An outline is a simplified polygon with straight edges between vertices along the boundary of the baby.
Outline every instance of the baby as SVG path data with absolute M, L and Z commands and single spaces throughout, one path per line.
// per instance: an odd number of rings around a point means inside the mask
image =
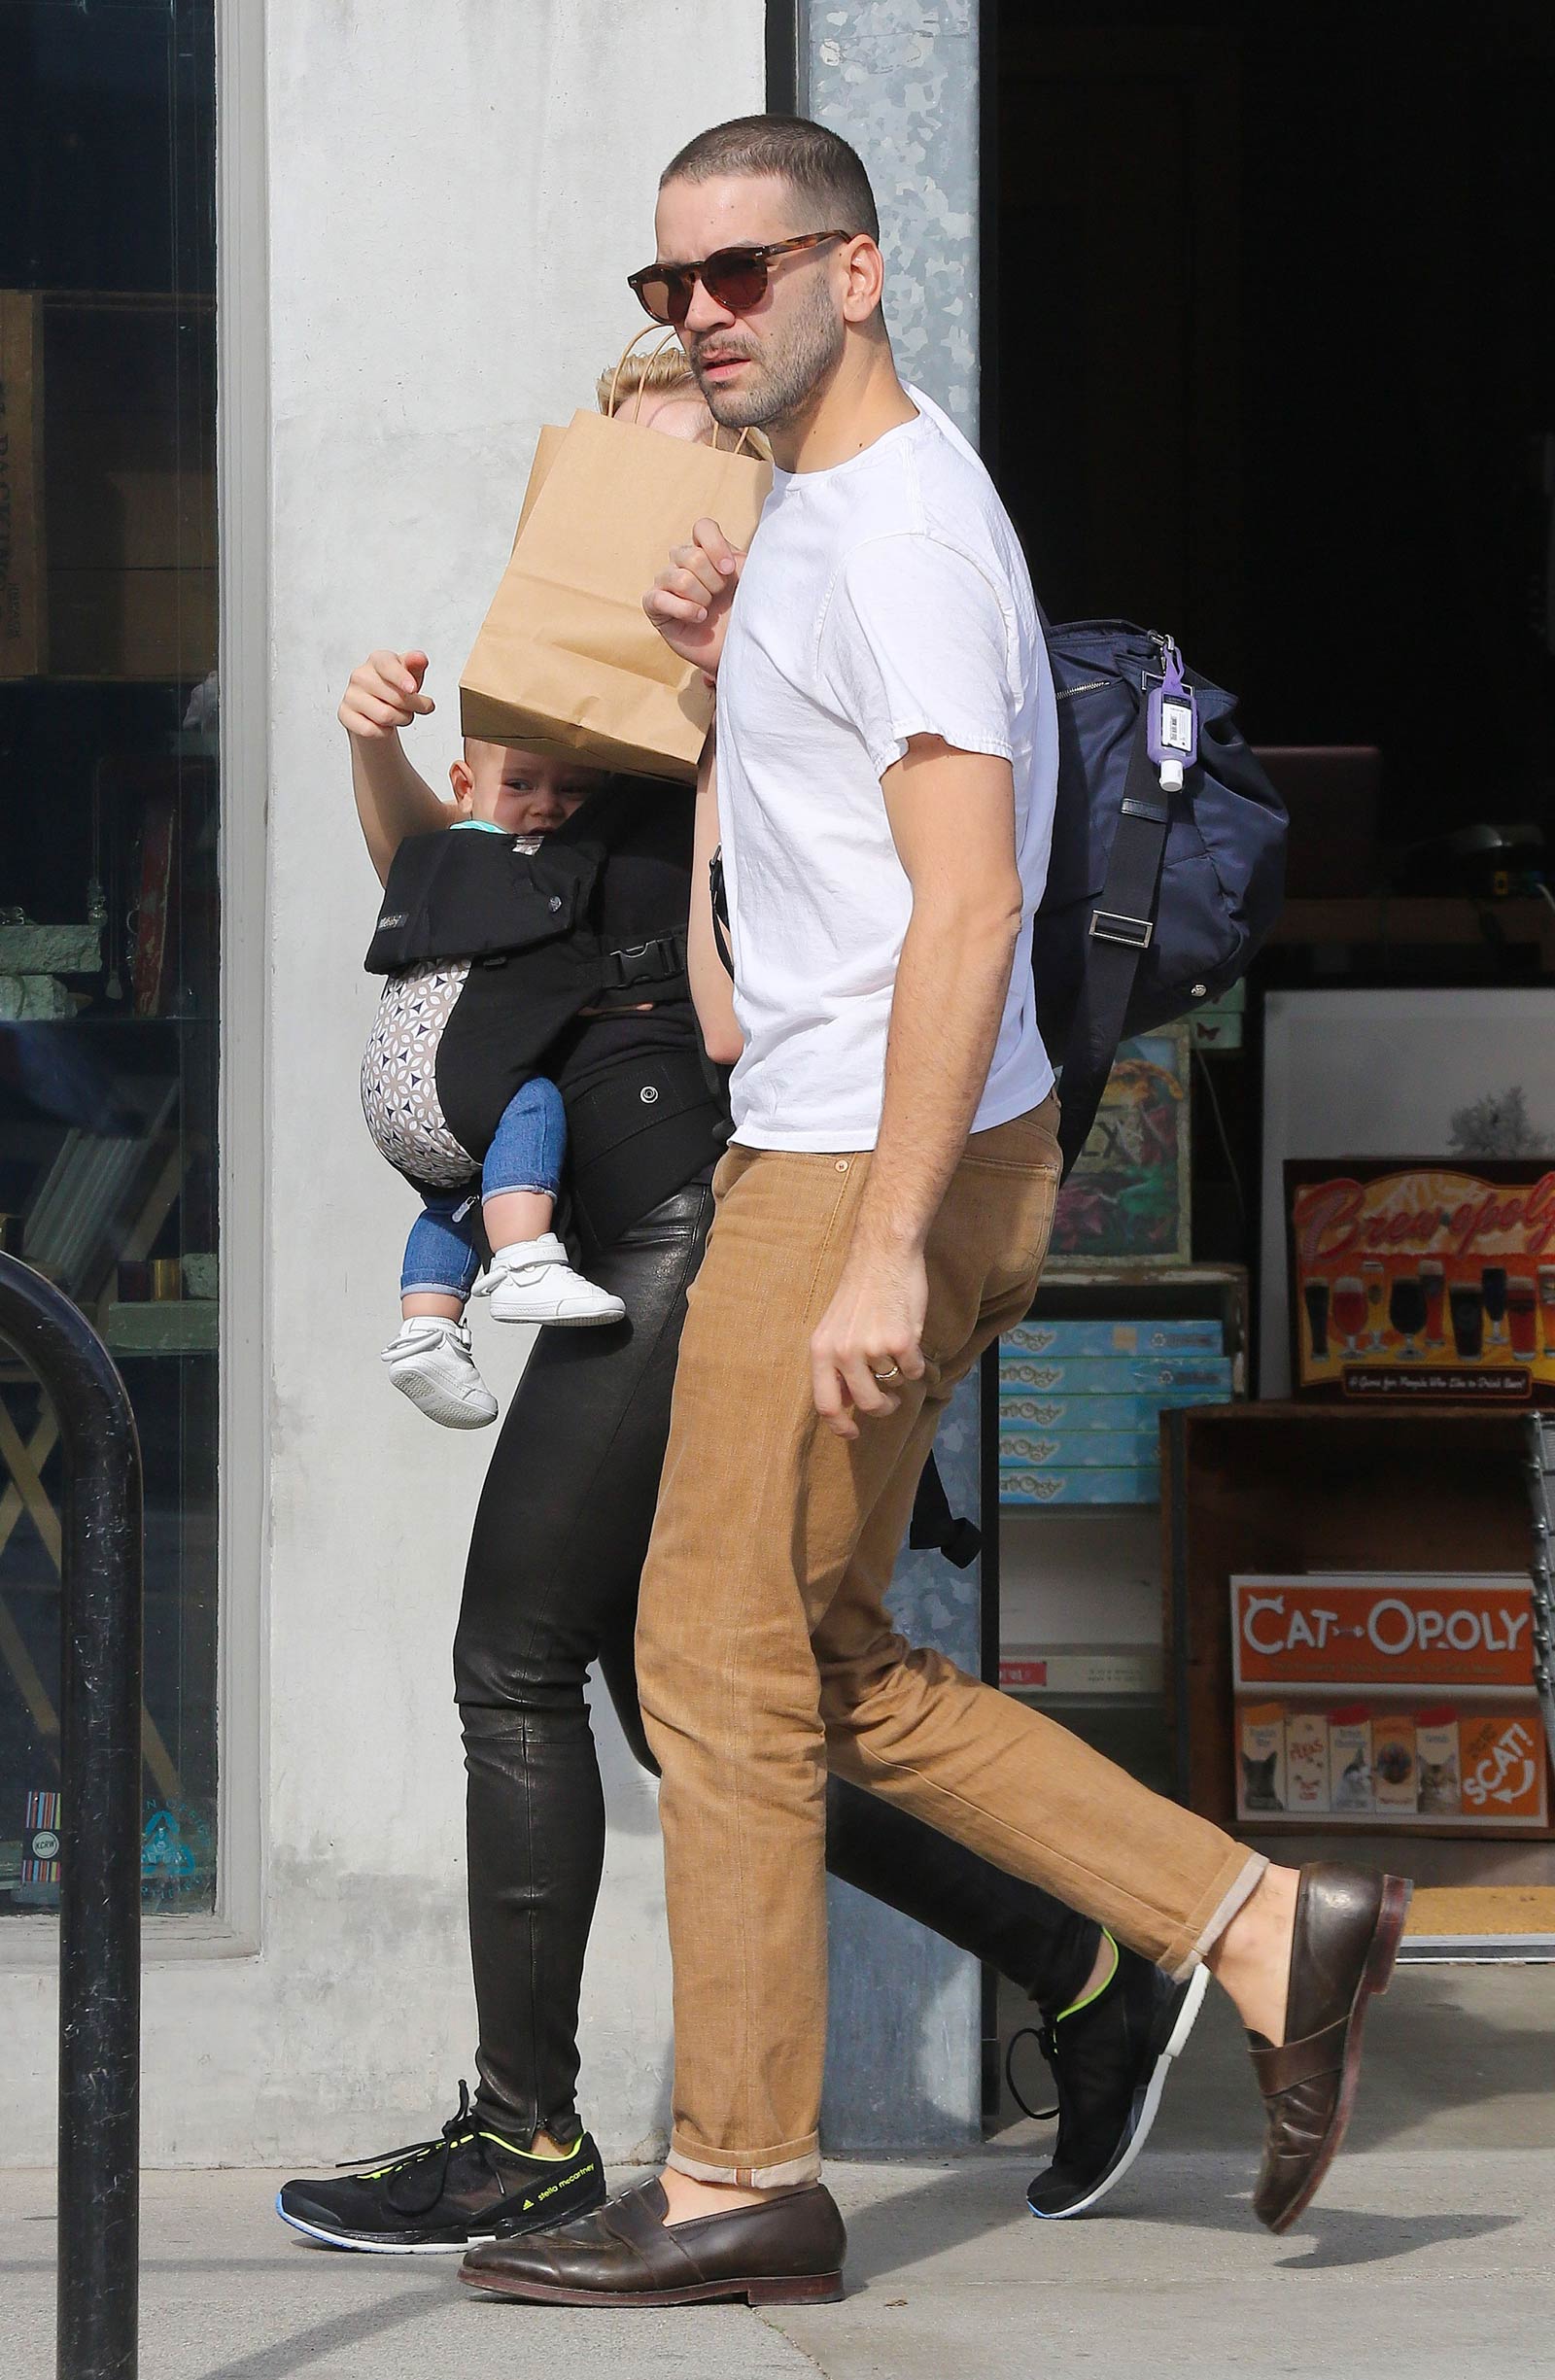
M 506 1109 L 479 1167 L 449 1126 L 436 1088 L 437 1048 L 469 974 L 468 959 L 424 959 L 391 974 L 363 1067 L 363 1101 L 377 1147 L 422 1190 L 425 1210 L 410 1233 L 402 1278 L 402 1328 L 383 1355 L 395 1386 L 447 1428 L 481 1428 L 498 1410 L 474 1363 L 464 1312 L 478 1270 L 472 1224 L 477 1196 L 494 1256 L 492 1308 L 498 1319 L 599 1325 L 623 1319 L 622 1302 L 571 1271 L 551 1226 L 565 1142 L 564 1107 L 554 1086 L 539 1077 L 525 1082 Z M 427 656 L 376 653 L 354 676 L 339 715 L 353 741 L 353 776 L 368 848 L 385 881 L 401 835 L 425 823 L 423 785 L 406 808 L 397 732 L 434 707 L 422 691 Z M 484 829 L 506 837 L 510 848 L 533 849 L 605 781 L 602 771 L 467 739 L 465 759 L 450 771 L 460 821 L 450 832 Z M 600 410 L 691 442 L 711 442 L 714 427 L 679 346 L 664 341 L 651 356 L 631 355 L 597 384 Z M 383 771 L 363 759 L 368 751 L 387 757 Z
M 565 1107 L 555 1084 L 537 1076 L 525 1081 L 504 1109 L 479 1163 L 454 1136 L 438 1095 L 436 1070 L 441 1038 L 469 975 L 469 958 L 432 956 L 389 974 L 363 1064 L 362 1088 L 365 1118 L 377 1148 L 422 1190 L 423 1210 L 408 1235 L 401 1277 L 401 1329 L 383 1354 L 392 1383 L 431 1419 L 450 1429 L 486 1427 L 499 1409 L 474 1362 L 465 1311 L 481 1265 L 474 1237 L 477 1202 L 491 1250 L 491 1311 L 500 1321 L 570 1326 L 605 1326 L 624 1319 L 623 1301 L 574 1272 L 552 1226 L 566 1146 Z M 450 772 L 458 820 L 443 832 L 502 838 L 507 850 L 531 853 L 577 810 L 601 780 L 600 772 L 471 738 Z

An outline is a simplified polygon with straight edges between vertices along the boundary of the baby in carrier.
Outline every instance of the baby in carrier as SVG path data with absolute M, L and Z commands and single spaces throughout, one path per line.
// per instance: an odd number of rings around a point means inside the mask
M 363 1064 L 362 1094 L 368 1128 L 381 1154 L 413 1182 L 424 1204 L 407 1239 L 401 1276 L 401 1328 L 383 1356 L 393 1385 L 434 1422 L 459 1430 L 487 1426 L 499 1409 L 474 1362 L 465 1311 L 481 1267 L 475 1230 L 478 1212 L 491 1249 L 491 1311 L 498 1321 L 594 1327 L 623 1320 L 623 1302 L 573 1271 L 552 1226 L 566 1148 L 564 1100 L 553 1083 L 537 1075 L 524 1081 L 502 1110 L 482 1158 L 473 1156 L 451 1128 L 438 1092 L 437 1062 L 443 1036 L 470 975 L 470 958 L 429 956 L 389 973 Z M 531 853 L 579 808 L 596 781 L 590 772 L 576 784 L 521 749 L 469 739 L 450 774 L 459 818 L 445 834 L 501 837 L 503 851 Z M 449 949 L 462 939 L 451 920 Z

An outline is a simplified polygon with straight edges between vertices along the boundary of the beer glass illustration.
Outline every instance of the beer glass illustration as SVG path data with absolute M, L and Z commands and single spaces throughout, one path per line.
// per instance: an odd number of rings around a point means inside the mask
M 1507 1270 L 1503 1265 L 1486 1265 L 1481 1269 L 1481 1280 L 1484 1313 L 1491 1326 L 1489 1342 L 1492 1349 L 1505 1343 L 1504 1321 L 1507 1297 Z
M 1358 1352 L 1357 1342 L 1366 1323 L 1367 1307 L 1365 1287 L 1357 1275 L 1346 1275 L 1337 1279 L 1332 1286 L 1330 1310 L 1334 1328 L 1345 1339 L 1345 1353 L 1353 1358 Z
M 1427 1320 L 1427 1305 L 1425 1290 L 1418 1274 L 1399 1273 L 1392 1282 L 1389 1300 L 1389 1320 L 1392 1327 L 1405 1341 L 1400 1351 L 1400 1360 L 1415 1361 L 1420 1353 L 1415 1341 L 1425 1328 Z
M 1428 1346 L 1440 1349 L 1444 1344 L 1445 1275 L 1441 1260 L 1427 1257 L 1420 1260 L 1418 1271 L 1426 1302 L 1425 1339 Z
M 1360 1268 L 1366 1298 L 1369 1326 L 1368 1351 L 1380 1351 L 1383 1346 L 1383 1325 L 1387 1268 L 1381 1259 L 1369 1259 L 1363 1261 Z
M 1328 1333 L 1330 1288 L 1326 1279 L 1310 1278 L 1303 1284 L 1303 1296 L 1309 1331 L 1311 1355 L 1314 1362 L 1327 1362 L 1330 1356 Z
M 1478 1361 L 1483 1353 L 1483 1331 L 1484 1306 L 1481 1284 L 1477 1281 L 1454 1281 L 1449 1285 L 1448 1303 L 1453 1342 L 1457 1357 L 1463 1361 Z
M 1538 1352 L 1538 1301 L 1536 1281 L 1532 1275 L 1508 1274 L 1506 1293 L 1506 1315 L 1511 1348 L 1514 1356 L 1523 1361 L 1533 1361 Z

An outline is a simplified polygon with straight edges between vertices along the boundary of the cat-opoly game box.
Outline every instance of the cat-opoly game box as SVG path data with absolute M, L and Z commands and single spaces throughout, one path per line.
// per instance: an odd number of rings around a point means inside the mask
M 1532 1585 L 1528 1574 L 1372 1573 L 1233 1575 L 1230 1585 L 1238 1817 L 1261 1832 L 1285 1827 L 1497 1835 L 1550 1834 L 1549 1759 L 1534 1687 Z

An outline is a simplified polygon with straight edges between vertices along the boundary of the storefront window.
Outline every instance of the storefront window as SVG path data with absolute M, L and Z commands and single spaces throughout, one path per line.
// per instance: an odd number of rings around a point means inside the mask
M 145 1905 L 157 1909 L 208 1908 L 215 1894 L 217 1537 L 219 946 L 213 8 L 195 1 L 67 7 L 0 0 L 0 72 L 15 130 L 0 150 L 0 1224 L 5 1246 L 57 1283 L 87 1313 L 121 1364 L 138 1417 L 146 1472 L 146 1643 L 143 1751 Z M 60 1454 L 54 1418 L 22 1365 L 0 1354 L 0 1913 L 46 1910 L 57 1902 Z

